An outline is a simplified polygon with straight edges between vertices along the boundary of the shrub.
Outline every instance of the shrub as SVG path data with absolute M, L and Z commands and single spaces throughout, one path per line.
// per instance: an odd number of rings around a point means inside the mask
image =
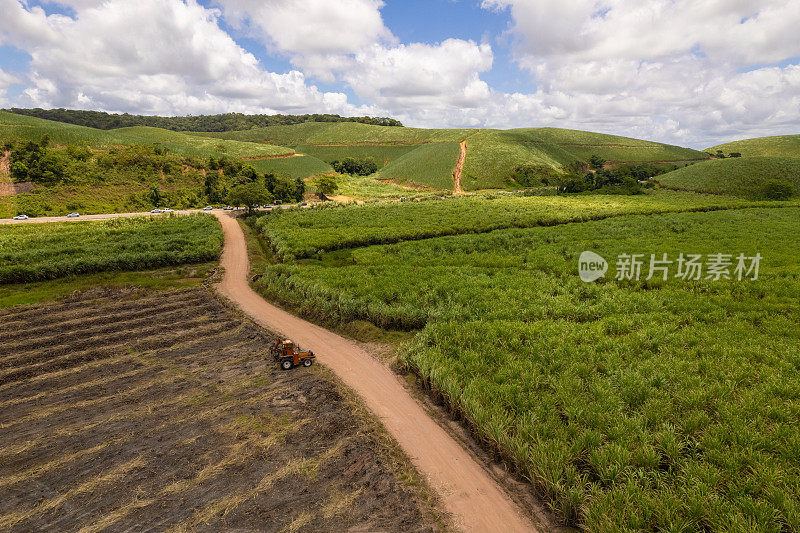
M 533 187 L 541 184 L 548 185 L 557 181 L 560 176 L 552 167 L 544 165 L 525 164 L 515 167 L 510 177 L 510 181 L 514 184 L 524 187 Z
M 312 183 L 316 189 L 319 196 L 323 197 L 334 194 L 338 189 L 338 184 L 334 175 L 327 174 L 320 174 L 312 178 Z
M 792 184 L 775 178 L 765 181 L 761 187 L 760 195 L 762 199 L 773 200 L 787 200 L 796 194 L 796 190 Z
M 358 159 L 350 157 L 346 157 L 341 161 L 333 161 L 331 164 L 335 171 L 343 174 L 358 175 L 362 175 L 364 176 L 372 174 L 378 171 L 379 167 L 373 158 L 369 157 Z

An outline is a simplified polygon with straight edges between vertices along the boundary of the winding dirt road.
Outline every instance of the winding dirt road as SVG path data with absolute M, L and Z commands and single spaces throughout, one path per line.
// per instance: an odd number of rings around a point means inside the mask
M 227 213 L 218 211 L 213 213 L 222 225 L 225 241 L 221 264 L 225 271 L 223 279 L 216 288 L 259 324 L 273 331 L 291 338 L 300 345 L 316 352 L 319 362 L 331 369 L 349 387 L 358 393 L 370 410 L 374 413 L 438 494 L 447 512 L 451 514 L 456 528 L 469 532 L 537 532 L 535 525 L 505 493 L 486 470 L 452 437 L 430 417 L 391 370 L 354 342 L 288 313 L 270 304 L 250 288 L 248 281 L 249 261 L 244 235 L 237 221 Z M 0 220 L 0 224 L 22 224 L 52 222 L 62 222 L 66 220 L 103 220 L 112 218 L 145 215 L 150 213 L 120 213 L 84 216 L 79 219 L 66 219 L 62 217 L 41 217 L 23 221 Z M 199 210 L 175 211 L 181 214 L 195 212 Z
M 250 288 L 248 281 L 249 262 L 244 235 L 237 221 L 225 213 L 215 213 L 223 227 L 225 242 L 221 263 L 226 272 L 218 290 L 258 323 L 271 330 L 291 338 L 301 346 L 316 352 L 319 362 L 331 369 L 349 387 L 358 393 L 371 411 L 378 416 L 385 427 L 440 496 L 445 508 L 452 516 L 457 528 L 471 532 L 531 532 L 537 529 L 479 463 L 433 420 L 404 387 L 392 371 L 352 341 L 290 314 L 268 303 Z

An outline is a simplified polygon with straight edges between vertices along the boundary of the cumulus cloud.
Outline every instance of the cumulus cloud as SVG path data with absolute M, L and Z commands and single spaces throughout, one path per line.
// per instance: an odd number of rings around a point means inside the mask
M 216 0 L 212 10 L 192 0 L 49 0 L 71 8 L 68 15 L 53 15 L 25 0 L 0 0 L 0 41 L 30 53 L 30 69 L 16 81 L 27 87 L 15 105 L 60 106 L 165 114 L 241 112 L 323 112 L 395 116 L 408 125 L 435 127 L 515 127 L 544 125 L 596 130 L 701 147 L 738 137 L 796 132 L 800 119 L 800 48 L 795 32 L 800 19 L 800 2 L 789 0 L 501 0 L 482 0 L 483 8 L 509 14 L 509 30 L 494 46 L 511 46 L 513 63 L 536 84 L 531 93 L 495 91 L 482 77 L 496 65 L 496 55 L 490 43 L 442 36 L 439 42 L 400 42 L 383 20 L 381 0 Z M 222 22 L 236 29 L 234 34 L 255 38 L 268 54 L 287 58 L 292 66 L 288 72 L 272 73 L 222 29 Z M 321 92 L 313 83 L 332 82 L 348 88 L 366 105 L 354 106 L 343 92 Z M 9 75 L 0 72 L 0 99 L 8 100 Z
M 11 85 L 20 83 L 20 79 L 15 76 L 0 69 L 0 106 L 5 106 L 10 104 L 7 97 L 8 90 Z
M 353 62 L 342 75 L 343 79 L 363 97 L 390 109 L 405 110 L 446 104 L 458 108 L 474 108 L 482 104 L 489 97 L 489 86 L 479 78 L 479 73 L 491 69 L 493 58 L 491 47 L 487 44 L 478 45 L 474 42 L 457 39 L 448 39 L 436 45 L 416 43 L 388 48 L 376 45 L 356 54 Z
M 1 0 L 4 16 L 0 21 L 0 34 L 4 40 L 31 54 L 29 84 L 23 95 L 29 104 L 40 106 L 71 106 L 153 113 L 214 113 L 226 111 L 269 112 L 314 111 L 348 113 L 355 111 L 343 93 L 324 93 L 306 82 L 305 74 L 296 70 L 281 74 L 265 71 L 253 55 L 241 48 L 218 24 L 218 11 L 204 8 L 192 0 L 139 0 L 135 2 L 112 0 L 102 3 L 76 2 L 76 16 L 48 15 L 40 8 L 27 6 L 15 0 Z
M 446 39 L 438 43 L 416 43 L 400 44 L 384 24 L 380 12 L 383 2 L 378 0 L 344 0 L 337 2 L 326 0 L 276 0 L 269 2 L 250 0 L 216 0 L 229 23 L 260 38 L 268 50 L 278 50 L 305 72 L 326 81 L 338 80 L 346 83 L 359 97 L 395 114 L 411 118 L 411 122 L 419 123 L 422 115 L 441 117 L 443 112 L 453 113 L 464 108 L 471 109 L 485 104 L 491 91 L 479 74 L 492 68 L 493 53 L 490 44 L 458 39 Z
M 757 3 L 744 0 L 586 0 L 564 1 L 483 0 L 483 8 L 510 10 L 512 21 L 509 33 L 513 40 L 515 62 L 533 76 L 539 88 L 535 99 L 559 108 L 569 124 L 597 124 L 616 132 L 635 131 L 663 140 L 701 145 L 740 136 L 761 133 L 796 132 L 800 117 L 797 100 L 800 89 L 797 77 L 798 65 L 775 66 L 800 55 L 795 29 L 800 19 L 800 3 L 793 0 L 769 0 Z
M 310 74 L 328 80 L 333 79 L 333 72 L 347 63 L 347 56 L 374 44 L 382 42 L 396 42 L 395 38 L 383 22 L 380 12 L 383 2 L 378 0 L 339 0 L 335 2 L 328 0 L 217 0 L 217 4 L 222 8 L 227 21 L 239 29 L 246 29 L 265 43 L 270 51 L 282 53 L 290 57 L 293 63 L 301 67 Z

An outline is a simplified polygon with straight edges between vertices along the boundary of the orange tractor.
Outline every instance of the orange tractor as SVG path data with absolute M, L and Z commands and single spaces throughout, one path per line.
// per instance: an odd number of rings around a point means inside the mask
M 288 370 L 296 366 L 301 365 L 305 367 L 311 367 L 316 356 L 310 351 L 300 351 L 291 340 L 279 340 L 271 347 L 271 353 L 276 362 L 278 362 L 283 370 Z

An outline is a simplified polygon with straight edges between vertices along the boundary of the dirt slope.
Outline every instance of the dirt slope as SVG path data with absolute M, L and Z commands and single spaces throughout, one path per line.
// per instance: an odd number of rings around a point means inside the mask
M 502 490 L 480 464 L 425 412 L 391 371 L 352 341 L 294 316 L 268 303 L 250 288 L 248 281 L 249 264 L 244 236 L 236 220 L 223 213 L 216 213 L 224 229 L 225 245 L 221 263 L 225 270 L 225 276 L 218 289 L 258 322 L 271 330 L 282 333 L 304 347 L 315 351 L 321 363 L 333 370 L 345 383 L 360 395 L 369 409 L 379 417 L 384 425 L 441 497 L 446 508 L 453 515 L 457 528 L 472 532 L 528 532 L 537 530 L 534 525 Z

